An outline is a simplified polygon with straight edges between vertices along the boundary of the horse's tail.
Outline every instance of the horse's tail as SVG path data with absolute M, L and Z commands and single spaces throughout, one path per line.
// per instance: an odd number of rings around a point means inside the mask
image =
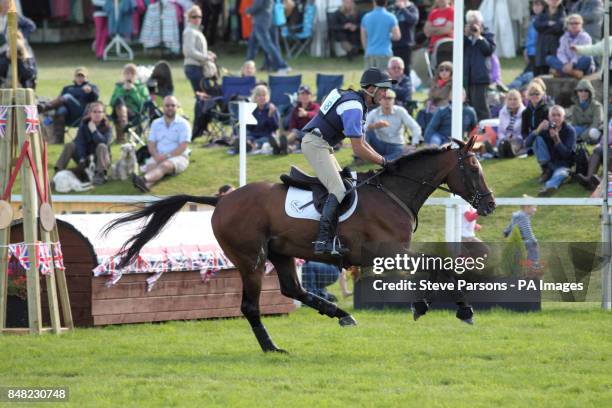
M 148 221 L 138 234 L 133 236 L 124 243 L 120 249 L 121 260 L 117 267 L 118 269 L 122 269 L 134 261 L 145 244 L 158 235 L 163 228 L 180 209 L 188 202 L 192 202 L 216 206 L 220 198 L 215 197 L 184 195 L 175 195 L 166 198 L 154 201 L 141 205 L 140 209 L 117 219 L 111 222 L 104 230 L 104 235 L 123 224 L 142 219 L 148 219 Z

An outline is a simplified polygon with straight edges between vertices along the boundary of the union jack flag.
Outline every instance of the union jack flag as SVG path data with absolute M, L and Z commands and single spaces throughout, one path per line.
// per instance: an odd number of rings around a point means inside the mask
M 56 270 L 60 270 L 65 271 L 65 269 L 62 250 L 61 249 L 61 244 L 58 242 L 52 244 L 53 256 L 54 265 Z
M 26 124 L 26 133 L 34 133 L 38 132 L 39 125 L 39 121 L 38 116 L 37 107 L 33 105 L 28 105 L 24 107 L 26 118 L 25 120 Z
M 47 275 L 51 273 L 51 266 L 52 258 L 50 249 L 48 244 L 43 242 L 39 242 L 36 246 L 37 256 L 37 260 L 39 268 L 40 274 Z
M 0 139 L 4 138 L 6 134 L 6 131 L 8 119 L 8 107 L 4 106 L 0 106 Z
M 27 246 L 27 245 L 21 243 L 13 245 L 12 253 L 19 262 L 24 269 L 28 270 L 30 266 L 29 252 Z

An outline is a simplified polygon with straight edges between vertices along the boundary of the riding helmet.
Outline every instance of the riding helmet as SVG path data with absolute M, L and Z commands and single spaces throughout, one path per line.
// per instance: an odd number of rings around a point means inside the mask
M 361 88 L 366 88 L 371 85 L 381 88 L 391 88 L 393 83 L 394 85 L 398 81 L 393 80 L 387 73 L 377 68 L 370 68 L 365 70 L 361 77 L 360 84 Z

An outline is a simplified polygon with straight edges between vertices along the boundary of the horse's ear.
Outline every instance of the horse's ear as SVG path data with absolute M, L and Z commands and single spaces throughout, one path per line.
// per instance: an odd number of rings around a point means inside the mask
M 467 152 L 471 151 L 473 147 L 476 140 L 476 135 L 472 135 L 469 139 L 464 148 L 466 152 Z

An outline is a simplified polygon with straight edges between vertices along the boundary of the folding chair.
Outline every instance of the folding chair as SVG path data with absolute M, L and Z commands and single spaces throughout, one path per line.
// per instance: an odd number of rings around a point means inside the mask
M 316 16 L 316 5 L 309 3 L 304 6 L 304 14 L 302 24 L 291 26 L 286 26 L 282 27 L 281 32 L 286 51 L 287 57 L 290 58 L 297 57 L 301 55 L 312 40 L 313 34 L 313 28 Z
M 417 75 L 421 80 L 424 87 L 428 87 L 429 79 L 433 77 L 432 69 L 431 68 L 428 54 L 426 48 L 420 48 L 412 51 L 411 58 L 411 67 Z
M 344 76 L 342 75 L 335 75 L 317 74 L 316 78 L 317 92 L 317 101 L 320 102 L 334 89 L 342 87 Z
M 293 76 L 268 76 L 268 83 L 271 95 L 270 96 L 271 101 L 277 108 L 281 116 L 285 116 L 289 111 L 292 106 L 298 90 L 302 82 L 302 75 L 297 75 Z

